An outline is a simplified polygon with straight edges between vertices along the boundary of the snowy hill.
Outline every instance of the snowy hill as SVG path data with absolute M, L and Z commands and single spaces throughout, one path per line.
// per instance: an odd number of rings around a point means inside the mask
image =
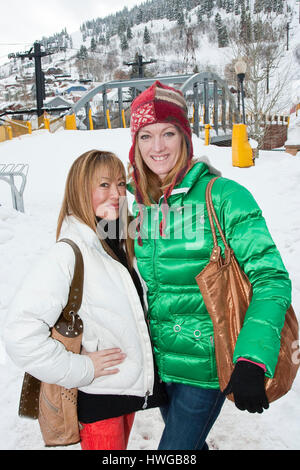
M 17 162 L 29 163 L 28 180 L 24 195 L 25 213 L 18 213 L 11 208 L 11 197 L 8 184 L 1 182 L 0 189 L 0 256 L 1 261 L 0 284 L 0 320 L 2 325 L 6 318 L 9 304 L 23 279 L 34 263 L 55 241 L 55 232 L 58 213 L 62 198 L 66 175 L 74 159 L 87 150 L 100 147 L 115 152 L 127 165 L 130 142 L 130 129 L 90 131 L 59 131 L 53 135 L 46 131 L 40 131 L 0 144 L 0 161 L 4 163 Z M 293 306 L 300 321 L 300 227 L 299 223 L 300 205 L 299 191 L 300 179 L 300 159 L 289 155 L 282 151 L 261 151 L 255 166 L 247 169 L 232 167 L 231 149 L 212 146 L 204 146 L 201 140 L 193 135 L 193 142 L 196 156 L 207 155 L 213 166 L 221 170 L 223 176 L 234 179 L 248 188 L 253 194 L 262 209 L 272 236 L 280 251 L 293 283 Z M 227 400 L 220 416 L 210 435 L 209 442 L 211 449 L 253 449 L 300 450 L 299 424 L 300 420 L 300 374 L 298 376 L 291 391 L 261 415 L 253 415 L 238 410 Z M 6 356 L 0 340 L 0 449 L 44 449 L 37 422 L 18 417 L 18 403 L 23 374 Z M 149 410 L 137 414 L 128 449 L 156 450 L 163 424 L 158 410 Z M 77 445 L 63 449 L 68 450 L 81 448 Z
M 70 97 L 75 101 L 79 95 L 70 95 L 67 91 L 69 86 L 78 83 L 80 79 L 90 79 L 93 83 L 86 84 L 86 88 L 93 87 L 99 82 L 129 78 L 134 71 L 133 68 L 123 64 L 136 60 L 136 54 L 140 54 L 147 60 L 154 58 L 155 62 L 145 67 L 145 73 L 150 76 L 156 76 L 212 70 L 229 81 L 229 85 L 235 85 L 226 71 L 235 55 L 230 42 L 233 30 L 240 30 L 242 22 L 246 28 L 250 12 L 257 11 L 257 5 L 264 5 L 265 10 L 259 13 L 274 25 L 289 23 L 289 48 L 283 68 L 290 64 L 290 81 L 296 80 L 300 62 L 300 25 L 298 19 L 298 0 L 262 0 L 258 2 L 254 0 L 176 0 L 176 2 L 157 0 L 151 0 L 129 10 L 125 7 L 122 11 L 105 18 L 92 19 L 81 25 L 78 31 L 69 34 L 66 30 L 49 38 L 42 38 L 42 42 L 48 50 L 63 49 L 42 59 L 46 82 L 46 96 L 50 97 L 58 94 Z M 9 63 L 0 66 L 0 108 L 4 109 L 7 104 L 21 102 L 24 107 L 33 104 L 32 88 L 34 81 L 34 68 L 31 60 L 11 59 Z M 289 99 L 289 104 L 297 102 L 297 92 L 291 88 Z

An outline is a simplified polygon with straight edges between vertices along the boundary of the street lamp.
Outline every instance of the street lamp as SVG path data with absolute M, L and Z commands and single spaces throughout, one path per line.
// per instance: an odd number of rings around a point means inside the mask
M 235 64 L 235 71 L 237 76 L 240 83 L 241 91 L 242 103 L 243 123 L 244 125 L 245 123 L 245 115 L 244 96 L 244 92 L 243 83 L 247 67 L 247 65 L 242 59 L 238 59 L 236 63 Z

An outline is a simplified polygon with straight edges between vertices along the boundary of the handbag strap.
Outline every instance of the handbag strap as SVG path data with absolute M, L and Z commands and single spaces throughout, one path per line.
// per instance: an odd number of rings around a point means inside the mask
M 207 185 L 206 190 L 206 202 L 208 215 L 212 233 L 213 238 L 214 248 L 218 247 L 218 243 L 217 239 L 216 230 L 214 225 L 214 221 L 215 223 L 225 247 L 225 251 L 226 250 L 230 251 L 230 248 L 227 242 L 221 227 L 220 223 L 216 214 L 212 200 L 212 194 L 211 196 L 212 187 L 214 183 L 219 177 L 219 176 L 216 177 L 212 178 Z
M 63 308 L 62 314 L 67 321 L 69 321 L 72 319 L 72 315 L 77 313 L 80 308 L 82 300 L 83 290 L 84 271 L 84 267 L 82 255 L 80 250 L 78 246 L 72 240 L 64 238 L 59 240 L 58 242 L 64 242 L 68 244 L 72 247 L 75 254 L 75 263 L 73 279 L 70 288 L 68 302 L 64 309 Z

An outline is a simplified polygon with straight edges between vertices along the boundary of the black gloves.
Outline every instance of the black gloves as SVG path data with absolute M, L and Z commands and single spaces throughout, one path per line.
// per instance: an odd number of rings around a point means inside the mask
M 265 392 L 264 380 L 265 376 L 264 371 L 261 367 L 247 361 L 238 361 L 236 364 L 228 384 L 224 391 L 225 396 L 233 392 L 235 404 L 240 410 L 246 410 L 253 414 L 254 412 L 263 413 L 263 408 L 266 409 L 270 406 Z

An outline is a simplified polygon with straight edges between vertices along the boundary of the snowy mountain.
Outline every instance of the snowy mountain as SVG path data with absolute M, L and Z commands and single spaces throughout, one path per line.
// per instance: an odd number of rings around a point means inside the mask
M 45 74 L 46 94 L 48 98 L 58 95 L 67 97 L 74 101 L 81 95 L 70 95 L 69 87 L 80 83 L 87 89 L 99 83 L 115 79 L 126 79 L 137 75 L 137 68 L 125 64 L 134 61 L 139 53 L 146 60 L 155 59 L 143 69 L 146 76 L 156 76 L 212 70 L 233 84 L 232 74 L 228 73 L 236 53 L 232 44 L 249 30 L 256 31 L 258 18 L 268 21 L 274 28 L 278 28 L 278 44 L 287 42 L 285 27 L 289 23 L 289 49 L 286 53 L 287 59 L 291 64 L 291 80 L 296 76 L 300 63 L 300 29 L 297 0 L 157 0 L 148 1 L 129 10 L 126 6 L 122 11 L 104 18 L 92 19 L 82 24 L 79 30 L 71 34 L 64 30 L 48 38 L 40 38 L 44 48 L 51 53 L 42 59 L 43 70 Z M 0 109 L 6 109 L 10 103 L 20 107 L 34 105 L 34 61 L 12 58 L 9 62 L 0 67 Z M 297 100 L 293 93 L 289 102 Z

